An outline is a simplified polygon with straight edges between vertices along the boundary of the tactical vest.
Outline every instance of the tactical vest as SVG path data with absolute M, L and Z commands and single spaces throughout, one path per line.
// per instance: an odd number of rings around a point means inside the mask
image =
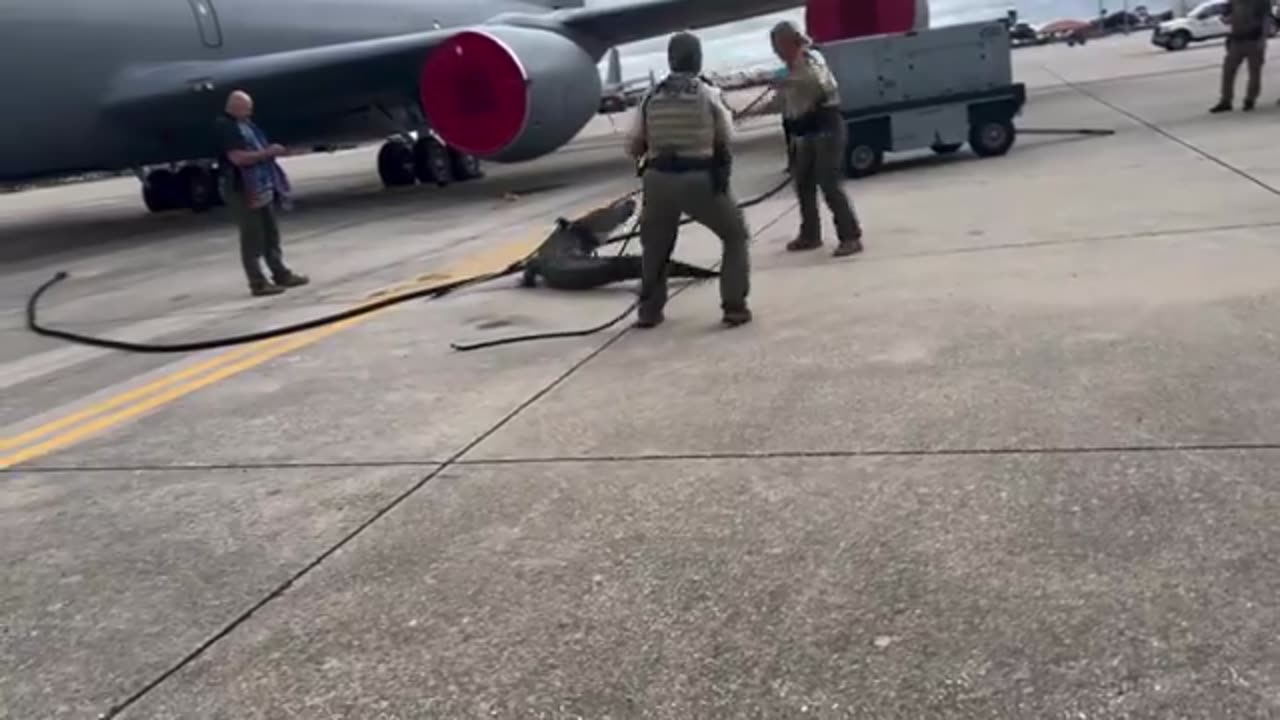
M 713 100 L 700 80 L 695 76 L 673 74 L 657 86 L 646 102 L 644 109 L 647 134 L 648 156 L 652 158 L 665 154 L 694 158 L 711 156 L 714 150 L 715 122 L 710 104 Z
M 797 118 L 822 108 L 840 107 L 840 99 L 838 86 L 823 58 L 814 51 L 806 49 L 794 68 L 788 74 L 783 83 L 782 92 L 784 99 L 784 116 Z

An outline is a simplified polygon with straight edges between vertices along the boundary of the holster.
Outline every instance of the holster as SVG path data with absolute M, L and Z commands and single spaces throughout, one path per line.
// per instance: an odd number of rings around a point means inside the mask
M 843 120 L 838 107 L 831 105 L 825 105 L 813 109 L 797 117 L 784 120 L 784 130 L 790 137 L 803 137 L 837 131 Z
M 723 146 L 716 146 L 713 156 L 713 166 L 710 171 L 713 193 L 717 195 L 726 194 L 729 190 L 730 179 L 732 168 L 732 157 L 727 147 Z

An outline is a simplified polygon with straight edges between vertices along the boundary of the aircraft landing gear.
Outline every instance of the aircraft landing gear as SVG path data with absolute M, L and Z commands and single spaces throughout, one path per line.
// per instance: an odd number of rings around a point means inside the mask
M 163 212 L 175 209 L 179 206 L 178 197 L 178 183 L 176 175 L 168 170 L 156 170 L 147 174 L 143 181 L 142 191 L 144 202 L 149 211 L 156 213 Z
M 424 184 L 434 183 L 439 187 L 444 187 L 454 180 L 450 155 L 446 147 L 427 135 L 416 141 L 413 147 L 417 179 Z
M 216 173 L 208 167 L 201 165 L 187 165 L 175 172 L 169 169 L 159 169 L 148 172 L 144 177 L 142 192 L 145 205 L 151 212 L 156 213 L 179 209 L 187 209 L 196 212 L 202 212 L 223 203 L 218 185 Z
M 415 159 L 412 147 L 406 142 L 399 140 L 393 140 L 385 143 L 380 149 L 377 160 L 379 176 L 386 187 L 399 187 L 413 184 L 416 179 Z
M 185 207 L 195 212 L 204 212 L 218 204 L 221 200 L 216 175 L 209 168 L 191 165 L 184 168 L 178 173 L 178 183 L 182 193 Z
M 396 138 L 388 141 L 379 150 L 377 163 L 379 176 L 385 187 L 404 187 L 419 182 L 443 187 L 451 183 L 476 179 L 483 177 L 478 161 L 475 157 L 444 145 L 432 135 L 424 134 L 416 140 Z

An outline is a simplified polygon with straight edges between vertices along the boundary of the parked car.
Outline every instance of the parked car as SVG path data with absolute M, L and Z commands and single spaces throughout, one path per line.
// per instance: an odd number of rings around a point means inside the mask
M 1153 32 L 1152 44 L 1170 51 L 1183 50 L 1191 43 L 1227 37 L 1231 27 L 1225 16 L 1230 6 L 1229 0 L 1207 0 L 1196 7 L 1184 17 L 1167 20 L 1158 24 Z M 1274 37 L 1277 32 L 1277 23 L 1272 22 L 1270 26 L 1270 35 Z

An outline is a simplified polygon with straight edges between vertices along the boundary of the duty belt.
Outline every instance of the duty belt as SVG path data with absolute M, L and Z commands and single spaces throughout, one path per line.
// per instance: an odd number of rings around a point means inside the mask
M 821 134 L 837 130 L 843 120 L 837 107 L 833 106 L 822 106 L 794 118 L 784 119 L 784 128 L 789 135 L 799 137 Z
M 659 155 L 647 161 L 645 168 L 667 173 L 707 172 L 711 180 L 713 191 L 717 194 L 725 194 L 728 190 L 731 167 L 731 157 L 725 148 L 717 147 L 715 154 L 710 157 L 682 157 L 667 153 Z
M 716 168 L 718 164 L 714 157 L 683 157 L 672 155 L 660 155 L 647 161 L 647 167 L 661 172 L 680 173 L 701 171 L 705 172 Z

